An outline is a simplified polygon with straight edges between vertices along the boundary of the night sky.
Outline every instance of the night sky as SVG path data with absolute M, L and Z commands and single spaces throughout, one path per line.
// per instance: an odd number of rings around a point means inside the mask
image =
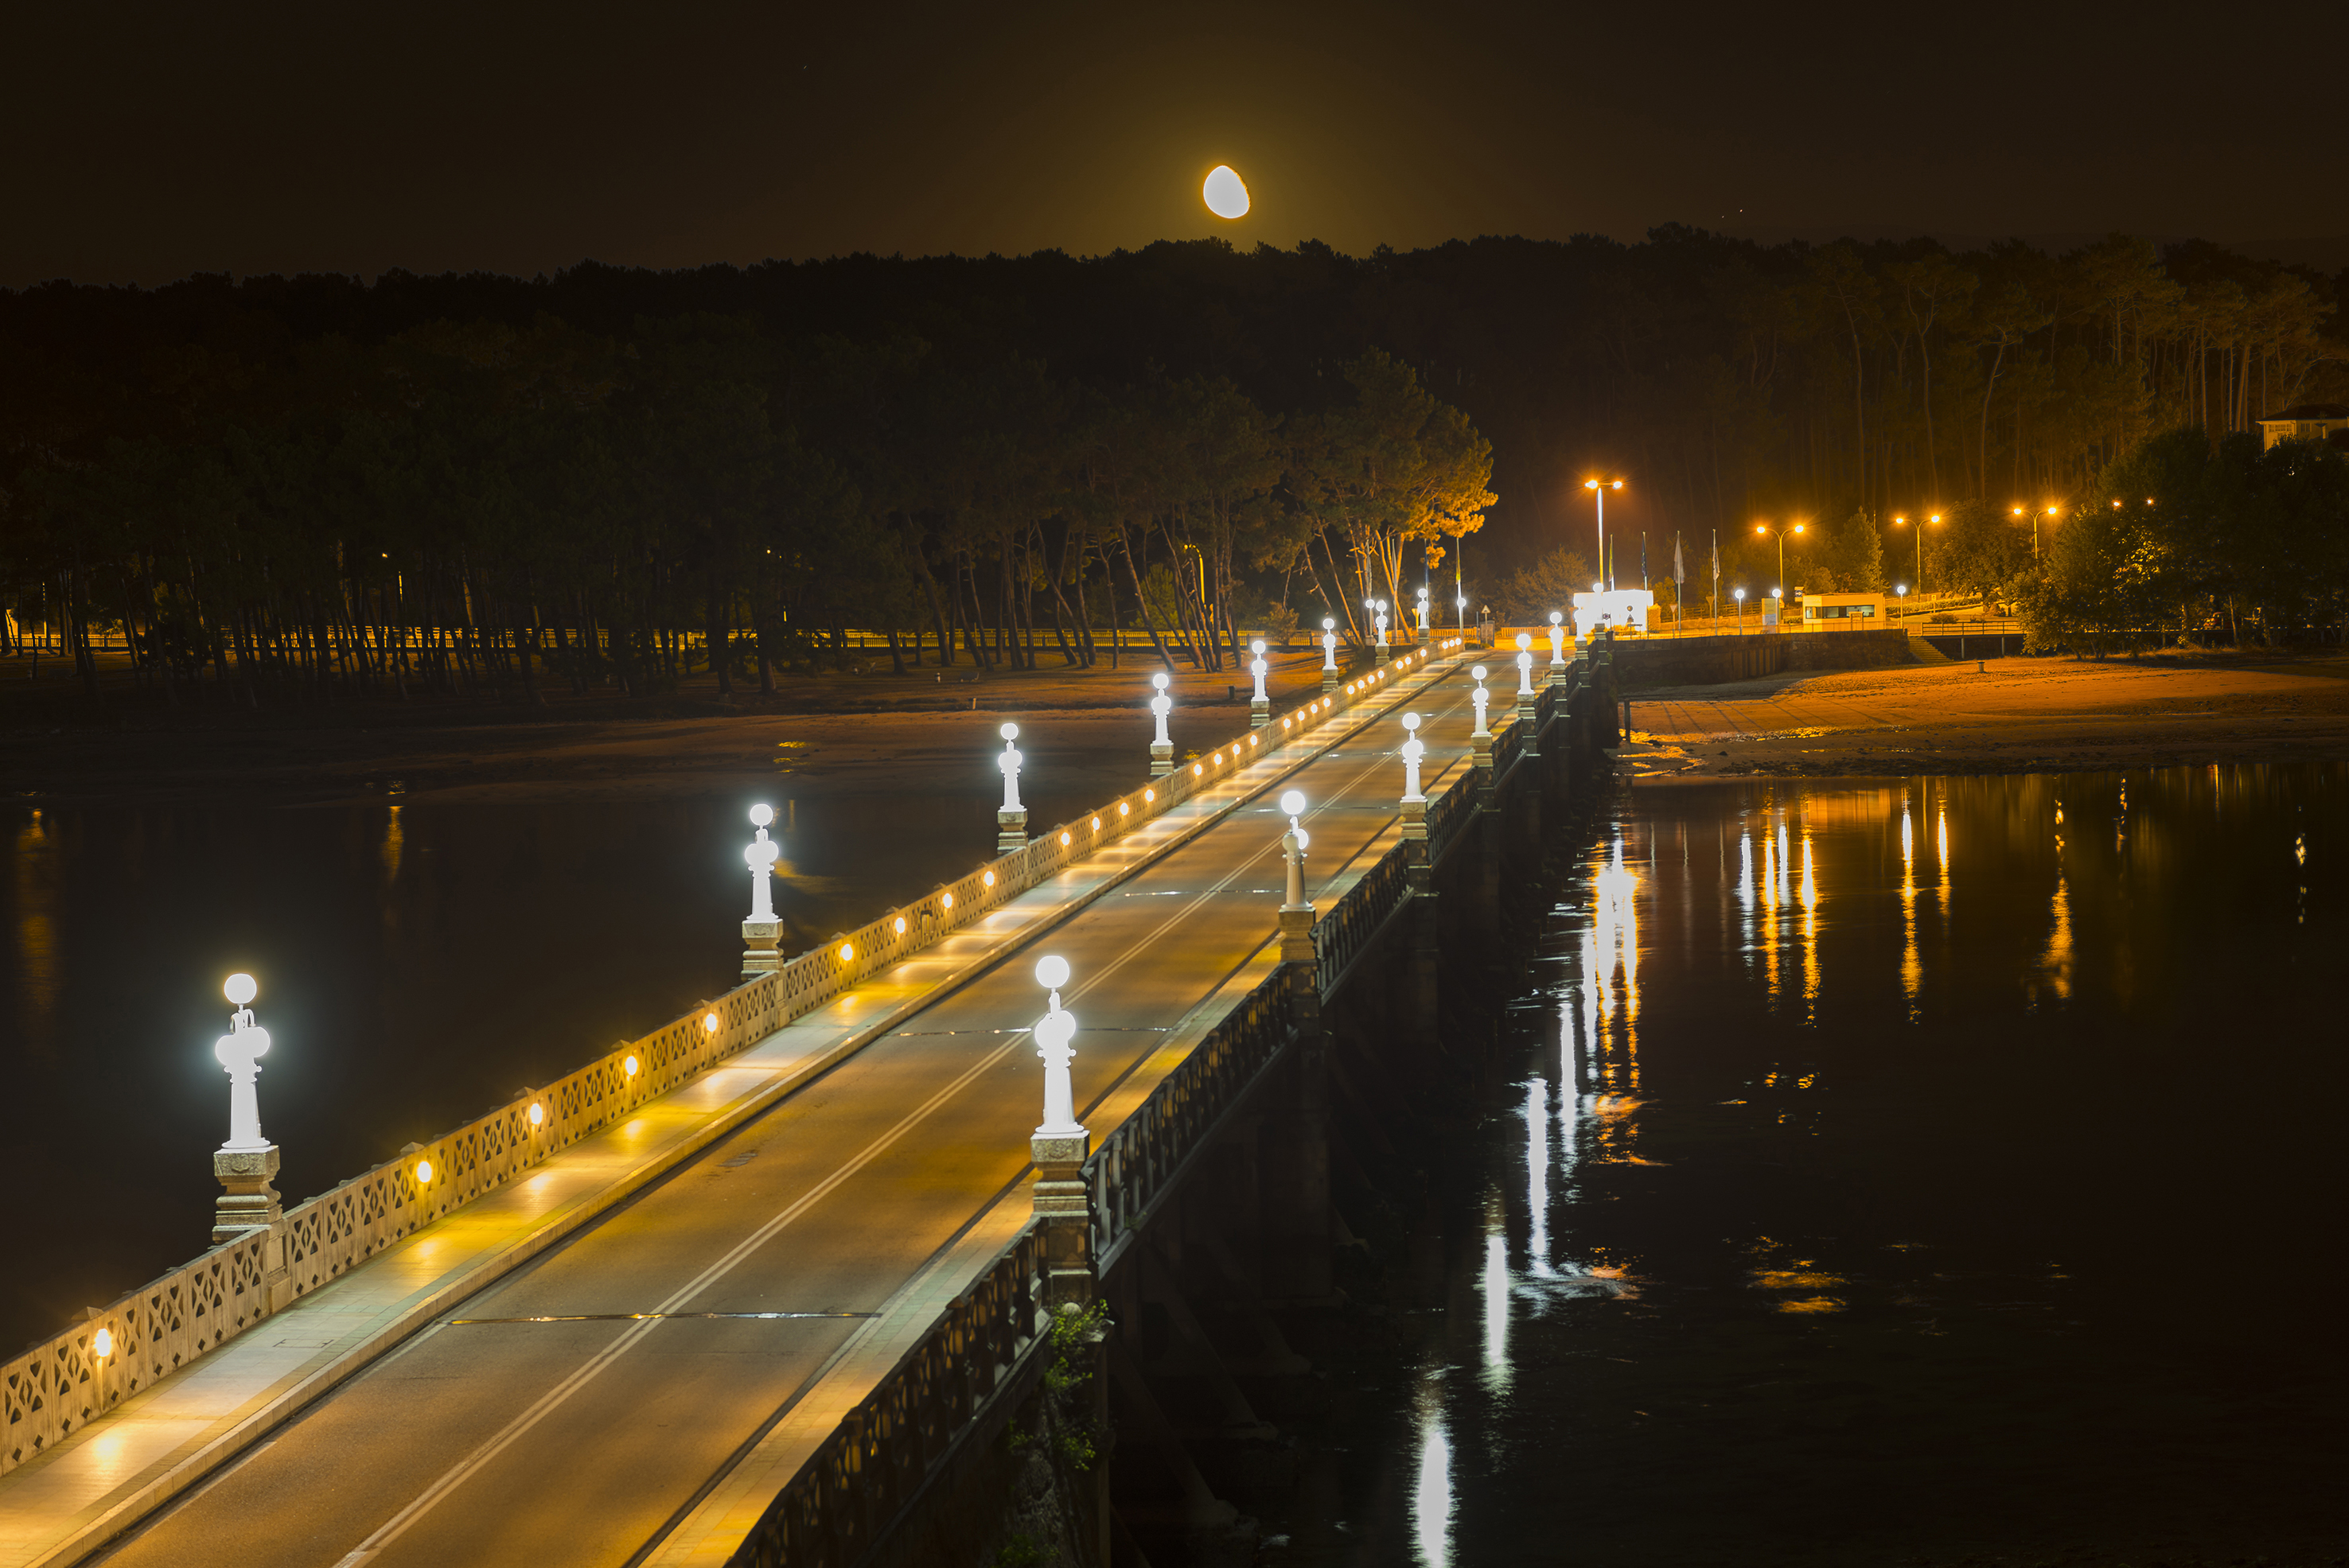
M 2348 258 L 2349 139 L 2338 112 L 2349 20 L 2336 11 L 2137 5 L 1603 6 L 1458 3 L 1424 5 L 315 6 L 55 5 L 14 13 L 0 120 L 13 157 L 0 232 L 0 281 L 161 282 L 193 272 L 543 271 L 587 258 L 657 266 L 871 252 L 1098 252 L 1217 232 L 1244 246 L 1319 239 L 1351 253 L 1492 232 L 1632 238 L 1672 220 L 1770 239 L 1931 232 L 1961 242 L 2014 234 L 2063 244 L 2113 230 L 2251 243 L 2290 259 Z M 1199 204 L 1198 181 L 1217 161 L 1234 164 L 1252 187 L 1255 211 L 1226 224 Z

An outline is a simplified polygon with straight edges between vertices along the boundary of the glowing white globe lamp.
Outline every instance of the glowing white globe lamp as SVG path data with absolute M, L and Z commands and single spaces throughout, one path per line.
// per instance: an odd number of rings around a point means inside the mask
M 1490 695 L 1484 683 L 1488 674 L 1486 666 L 1478 665 L 1472 667 L 1471 676 L 1475 684 L 1472 696 L 1476 723 L 1471 738 L 1476 739 L 1490 739 L 1491 735 L 1487 726 L 1487 713 Z
M 1300 820 L 1308 806 L 1307 797 L 1299 790 L 1293 789 L 1284 792 L 1279 800 L 1280 810 L 1288 818 L 1288 828 L 1282 840 L 1287 867 L 1287 884 L 1284 908 L 1291 910 L 1308 908 L 1303 886 L 1303 866 L 1309 836 L 1302 827 Z
M 1155 719 L 1155 736 L 1151 747 L 1151 777 L 1162 777 L 1171 773 L 1173 747 L 1168 728 L 1168 720 L 1172 707 L 1172 699 L 1168 693 L 1171 678 L 1165 672 L 1153 675 L 1152 681 L 1155 693 L 1148 705 Z
M 1004 800 L 998 813 L 999 831 L 997 848 L 998 854 L 1010 854 L 1027 846 L 1026 826 L 1028 814 L 1019 797 L 1019 782 L 1022 756 L 1015 745 L 1019 729 L 1015 722 L 1002 724 L 999 733 L 1006 744 L 996 762 L 1004 778 Z
M 1417 733 L 1422 722 L 1421 716 L 1414 712 L 1403 714 L 1402 721 L 1407 732 L 1407 738 L 1401 749 L 1405 767 L 1405 786 L 1402 800 L 1407 803 L 1424 800 L 1421 784 L 1421 764 L 1426 748 Z
M 1040 1138 L 1069 1138 L 1083 1136 L 1086 1130 L 1074 1118 L 1071 1066 L 1074 1055 L 1072 1041 L 1078 1026 L 1075 1016 L 1062 1007 L 1060 988 L 1067 984 L 1071 971 L 1064 957 L 1049 954 L 1039 961 L 1035 972 L 1037 982 L 1050 993 L 1049 1012 L 1031 1027 L 1040 1057 L 1046 1065 L 1042 1119 L 1033 1135 Z

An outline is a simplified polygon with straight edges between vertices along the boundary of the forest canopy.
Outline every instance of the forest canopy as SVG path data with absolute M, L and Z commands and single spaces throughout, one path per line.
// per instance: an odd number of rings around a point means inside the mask
M 2046 582 L 2144 542 L 2083 526 L 2038 574 L 2019 575 L 2027 514 L 2068 515 L 2134 464 L 2180 465 L 2192 444 L 2308 534 L 2283 538 L 2266 511 L 2226 532 L 2230 549 L 2284 550 L 2294 564 L 2207 558 L 2141 601 L 2184 623 L 2201 606 L 2297 595 L 2295 614 L 2338 614 L 2341 521 L 2321 452 L 2292 459 L 2316 478 L 2272 478 L 2256 457 L 2256 420 L 2273 408 L 2349 397 L 2339 279 L 2192 245 L 2116 238 L 2057 257 L 2015 243 L 1955 255 L 1932 243 L 1766 247 L 1674 226 L 1638 244 L 1488 239 L 1366 257 L 1185 242 L 1103 257 L 870 258 L 649 273 L 586 263 L 551 277 L 197 278 L 154 291 L 48 284 L 0 297 L 0 594 L 16 627 L 122 627 L 153 676 L 370 690 L 478 679 L 526 695 L 543 678 L 658 690 L 712 634 L 724 676 L 762 680 L 837 652 L 843 627 L 888 633 L 899 657 L 1092 661 L 1095 628 L 1141 626 L 1164 655 L 1222 668 L 1244 630 L 1330 616 L 1357 636 L 1365 596 L 1408 603 L 1423 582 L 1450 575 L 1475 608 L 1578 579 L 1593 547 L 1584 475 L 1624 477 L 1608 516 L 1612 569 L 1668 578 L 1678 545 L 1692 600 L 1709 592 L 1716 545 L 1727 585 L 1774 582 L 1775 528 L 1804 520 L 1786 575 L 1814 586 L 1878 586 L 1923 543 L 1927 582 L 2051 609 Z

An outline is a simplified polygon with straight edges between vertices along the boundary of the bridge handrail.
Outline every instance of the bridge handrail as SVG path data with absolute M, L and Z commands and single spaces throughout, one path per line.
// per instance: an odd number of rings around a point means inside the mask
M 846 987 L 923 949 L 1283 745 L 1309 737 L 1450 645 L 1448 641 L 1364 673 L 1146 784 L 850 933 L 843 934 L 633 1041 L 622 1041 L 578 1070 L 285 1210 L 277 1226 L 218 1245 L 92 1313 L 88 1319 L 0 1361 L 0 1475 L 19 1466 L 118 1404 L 420 1228 L 508 1181 L 828 1001 Z M 111 1355 L 96 1353 L 101 1332 L 111 1341 Z
M 731 1563 L 770 1568 L 854 1563 L 888 1524 L 992 1395 L 1048 1336 L 1048 1316 L 1042 1310 L 1042 1233 L 1031 1223 L 1001 1253 L 972 1288 L 948 1305 L 937 1322 L 844 1418 L 771 1501 L 729 1560 Z

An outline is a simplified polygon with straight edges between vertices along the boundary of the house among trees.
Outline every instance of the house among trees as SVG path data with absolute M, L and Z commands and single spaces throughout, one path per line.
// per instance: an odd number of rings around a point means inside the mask
M 2258 420 L 2263 438 L 2263 449 L 2271 449 L 2285 440 L 2315 440 L 2349 448 L 2349 405 L 2312 403 L 2293 406 Z

